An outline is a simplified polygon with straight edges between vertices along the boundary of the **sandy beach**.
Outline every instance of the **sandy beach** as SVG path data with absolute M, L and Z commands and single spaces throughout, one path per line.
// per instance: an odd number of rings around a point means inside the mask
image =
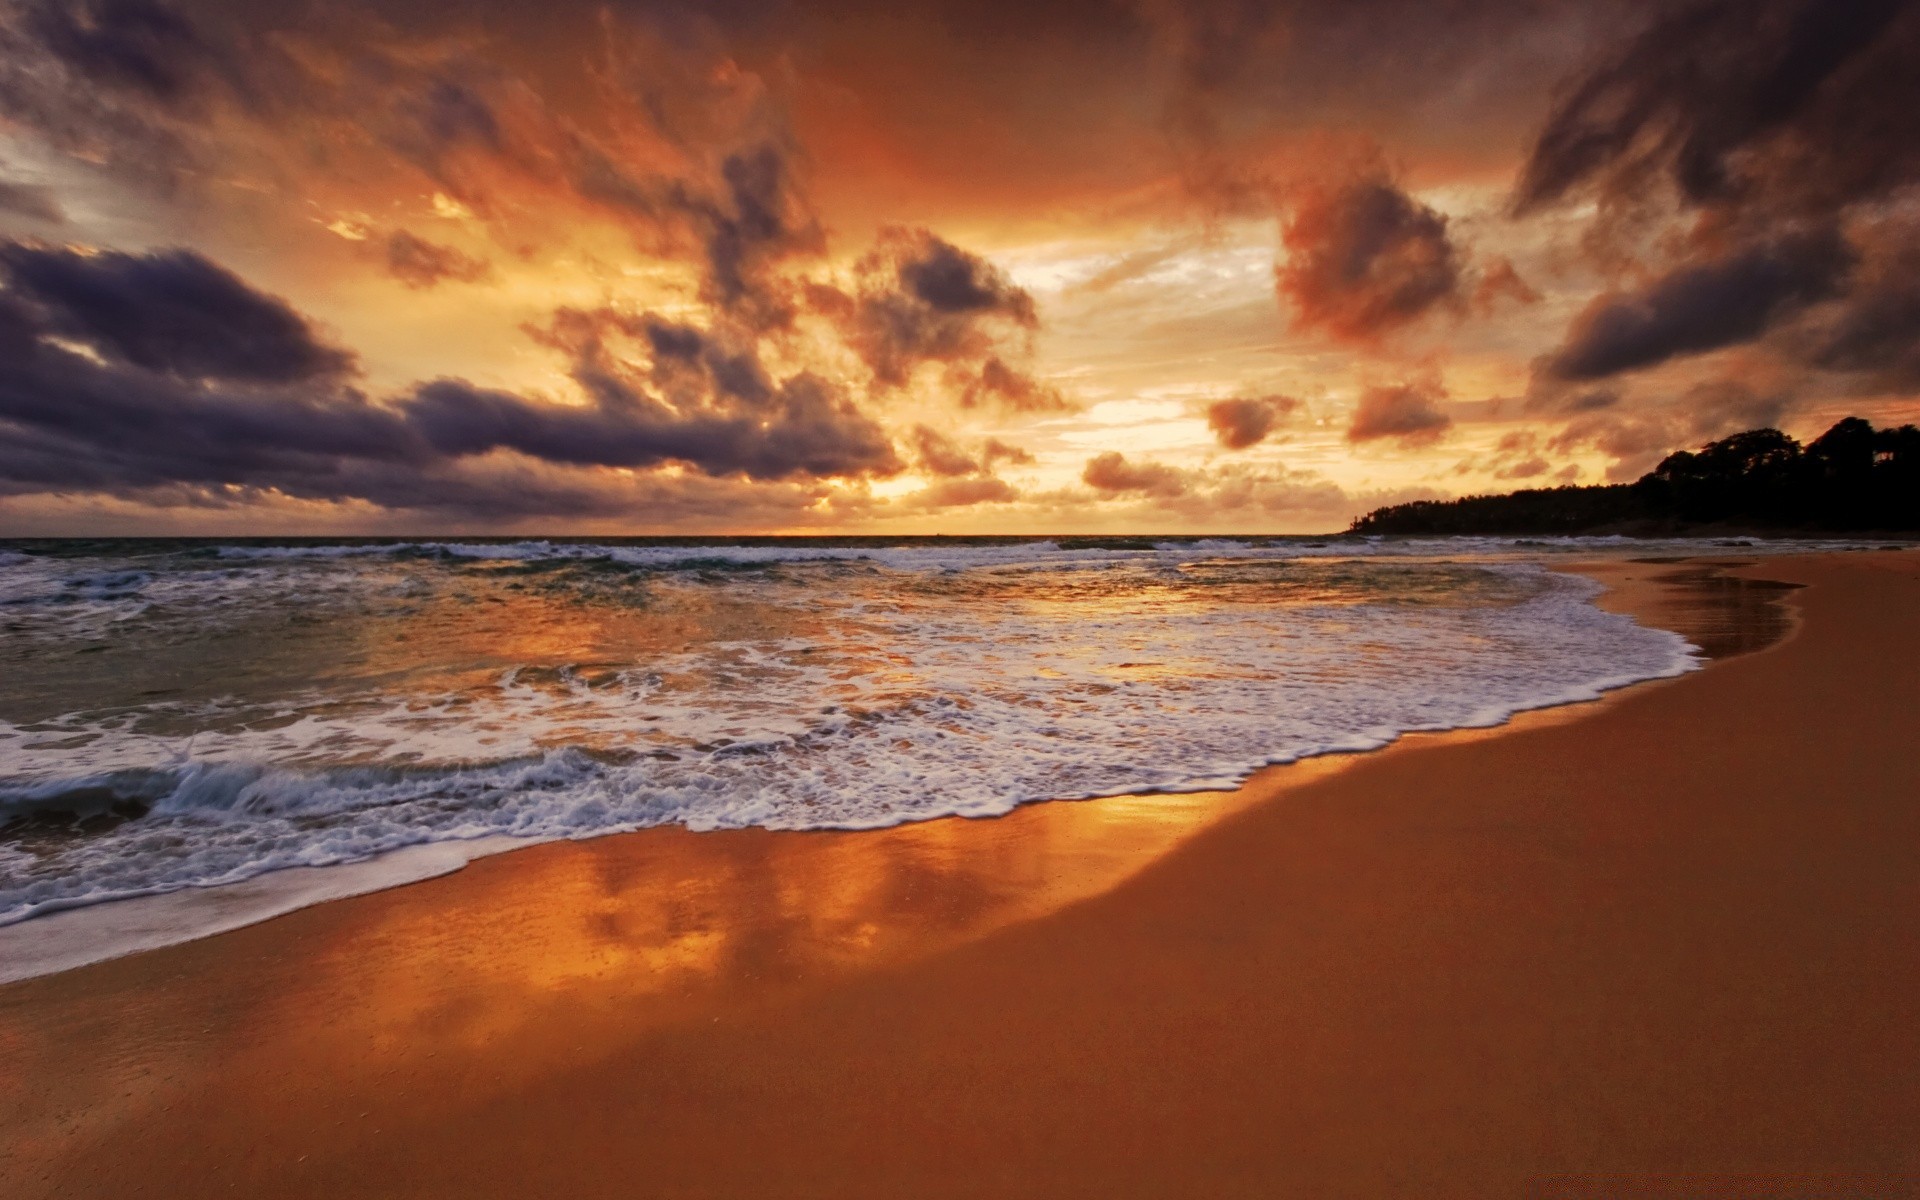
M 0 988 L 0 1175 L 6 1196 L 1198 1196 L 1887 1197 L 1920 1195 L 1920 755 L 1920 552 L 1772 559 L 1737 568 L 1621 562 L 1589 568 L 1614 587 L 1603 603 L 1684 631 L 1701 594 L 1661 582 L 1679 572 L 1740 593 L 1708 669 L 1483 731 L 1412 737 L 1377 753 L 1271 769 L 1237 792 L 1036 805 L 992 821 L 942 820 L 869 833 L 647 832 L 520 850 L 405 888 L 333 902 L 227 934 Z M 1712 582 L 1716 577 L 1803 584 L 1795 591 Z

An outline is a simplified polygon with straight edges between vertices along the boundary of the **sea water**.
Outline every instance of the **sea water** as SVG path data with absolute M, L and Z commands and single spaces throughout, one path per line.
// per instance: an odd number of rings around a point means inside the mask
M 1496 724 L 1520 710 L 1590 698 L 1611 687 L 1692 670 L 1697 656 L 1683 638 L 1595 608 L 1596 584 L 1549 569 L 1554 556 L 1608 549 L 1596 542 L 1019 539 L 616 541 L 89 542 L 0 544 L 0 925 L 112 900 L 236 883 L 289 868 L 327 868 L 430 845 L 490 847 L 678 824 L 688 828 L 865 829 L 943 816 L 990 817 L 1036 801 L 1230 786 L 1265 765 L 1383 745 L 1405 732 Z

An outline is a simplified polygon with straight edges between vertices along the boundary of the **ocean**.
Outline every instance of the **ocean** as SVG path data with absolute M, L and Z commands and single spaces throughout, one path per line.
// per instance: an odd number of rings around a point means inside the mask
M 1696 668 L 1699 654 L 1683 637 L 1595 607 L 1596 583 L 1552 570 L 1555 558 L 1659 551 L 1659 544 L 1619 541 L 1034 538 L 816 539 L 479 541 L 141 540 L 0 543 L 0 925 L 128 898 L 236 883 L 288 868 L 328 868 L 438 843 L 449 853 L 677 824 L 688 828 L 863 829 L 946 816 L 991 817 L 1030 801 L 1227 788 L 1267 765 L 1385 745 L 1406 732 L 1495 725 L 1517 713 Z

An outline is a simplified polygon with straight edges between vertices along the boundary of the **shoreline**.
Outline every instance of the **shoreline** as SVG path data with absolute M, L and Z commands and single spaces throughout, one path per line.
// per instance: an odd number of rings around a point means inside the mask
M 615 829 L 581 838 L 535 838 L 498 835 L 413 843 L 361 860 L 318 867 L 279 868 L 232 883 L 208 887 L 191 885 L 145 895 L 75 905 L 0 926 L 0 986 L 216 936 L 314 906 L 419 883 L 465 869 L 475 860 L 556 842 L 630 836 L 670 825 L 633 830 Z M 983 819 L 954 813 L 908 819 L 870 829 L 835 828 L 783 832 L 869 832 L 930 821 L 999 819 L 1032 805 L 1124 801 L 1203 796 L 1224 813 L 1238 804 L 1217 798 L 1238 795 L 1262 775 L 1318 762 L 1322 771 L 1413 738 L 1502 730 L 1524 716 L 1600 702 L 1616 692 L 1698 670 L 1719 655 L 1696 644 L 1691 662 L 1659 675 L 1601 679 L 1584 686 L 1583 694 L 1546 700 L 1444 728 L 1400 730 L 1383 740 L 1355 733 L 1352 745 L 1337 745 L 1292 759 L 1253 766 L 1229 780 L 1197 780 L 1186 786 L 1096 794 L 1052 796 L 1024 801 Z M 1633 606 L 1603 603 L 1635 563 L 1602 559 L 1538 564 L 1546 572 L 1591 579 L 1606 588 L 1588 601 L 1605 610 L 1637 616 Z M 1641 608 L 1651 608 L 1661 589 L 1637 599 Z M 1761 632 L 1756 646 L 1780 635 Z M 1669 626 L 1642 619 L 1640 624 L 1665 629 Z
M 1799 629 L 1765 653 L 1478 731 L 1410 736 L 1381 751 L 1263 771 L 1232 812 L 1185 824 L 1166 801 L 1031 804 L 993 821 L 942 820 L 865 834 L 649 831 L 502 854 L 431 882 L 309 908 L 238 932 L 0 988 L 0 1032 L 13 1098 L 0 1098 L 0 1166 L 29 1195 L 200 1195 L 222 1177 L 244 1194 L 593 1195 L 852 1195 L 1692 1195 L 1764 1174 L 1776 1195 L 1908 1195 L 1920 1184 L 1920 1101 L 1908 1084 L 1919 1059 L 1920 886 L 1910 877 L 1920 779 L 1899 738 L 1920 701 L 1906 664 L 1920 642 L 1920 563 L 1912 553 L 1766 561 L 1740 571 L 1804 582 Z

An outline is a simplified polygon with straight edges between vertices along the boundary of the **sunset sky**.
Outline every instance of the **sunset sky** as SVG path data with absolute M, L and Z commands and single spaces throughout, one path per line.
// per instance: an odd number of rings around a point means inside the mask
M 577 3 L 573 0 L 0 0 L 0 533 L 1317 532 L 1399 499 L 1634 478 L 1671 450 L 1769 423 L 1806 438 L 1849 413 L 1897 424 L 1920 414 L 1920 2 L 1464 3 L 1436 0 Z

